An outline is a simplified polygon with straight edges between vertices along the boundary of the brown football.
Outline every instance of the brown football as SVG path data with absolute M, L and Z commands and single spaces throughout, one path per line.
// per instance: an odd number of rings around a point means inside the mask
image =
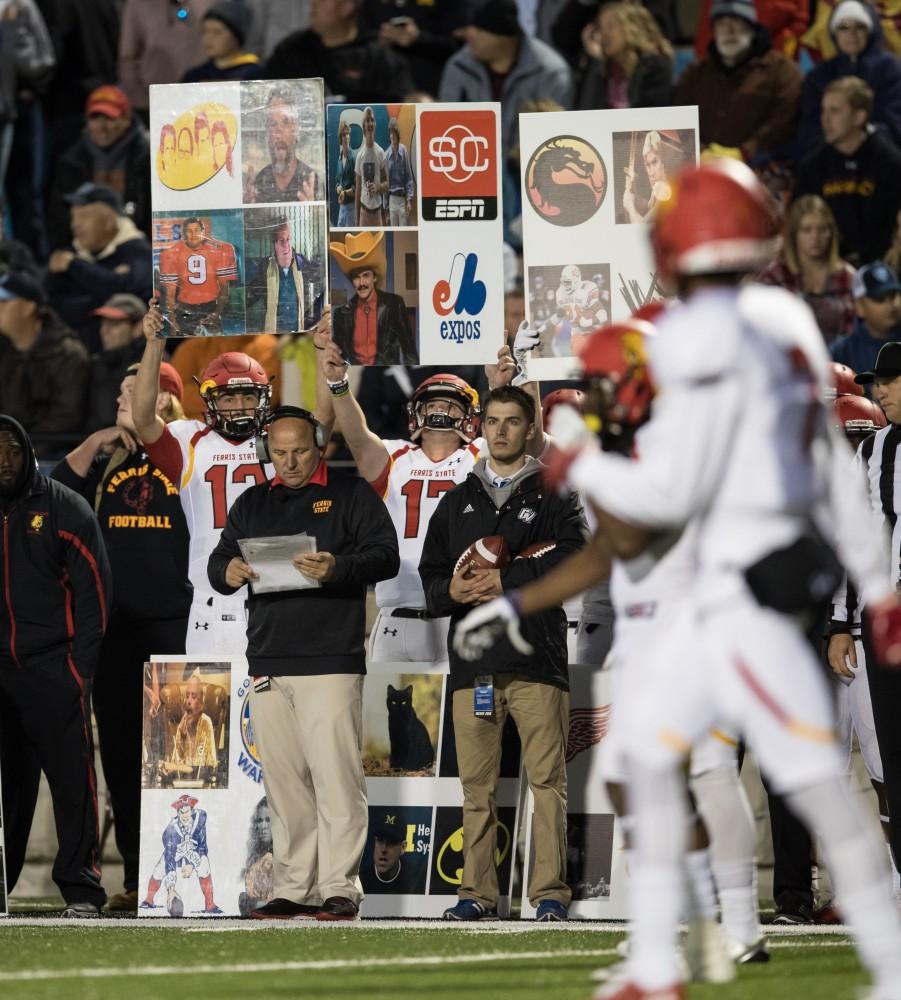
M 454 568 L 454 576 L 464 567 L 467 567 L 464 578 L 468 578 L 473 570 L 482 569 L 499 569 L 508 565 L 510 561 L 510 552 L 506 541 L 502 536 L 495 535 L 484 537 L 473 542 L 459 557 Z
M 556 541 L 548 540 L 532 544 L 523 549 L 515 558 L 518 559 L 541 557 L 553 551 L 556 547 Z

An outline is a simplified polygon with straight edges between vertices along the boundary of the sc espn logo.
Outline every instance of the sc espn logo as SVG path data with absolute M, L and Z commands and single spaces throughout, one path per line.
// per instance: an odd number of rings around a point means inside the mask
M 479 257 L 475 252 L 466 254 L 458 253 L 454 255 L 448 280 L 439 280 L 433 289 L 432 302 L 435 312 L 442 317 L 439 326 L 440 339 L 462 343 L 469 340 L 479 340 L 481 334 L 480 321 L 477 317 L 484 308 L 487 297 L 487 289 L 485 283 L 476 277 Z
M 420 145 L 423 218 L 430 221 L 474 221 L 497 219 L 497 120 L 493 111 L 423 111 L 420 116 Z

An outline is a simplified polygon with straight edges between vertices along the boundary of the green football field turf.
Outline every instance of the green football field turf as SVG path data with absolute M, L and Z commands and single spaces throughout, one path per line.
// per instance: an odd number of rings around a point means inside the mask
M 166 922 L 103 919 L 86 922 L 0 919 L 0 1000 L 141 1000 L 164 997 L 194 997 L 248 1000 L 255 998 L 297 998 L 301 1000 L 505 1000 L 509 999 L 588 1000 L 594 987 L 591 970 L 619 961 L 613 947 L 624 935 L 584 923 L 538 930 L 515 921 L 465 928 L 410 922 L 365 921 L 355 925 L 294 922 L 289 925 L 231 920 Z M 847 938 L 839 934 L 801 935 L 774 932 L 770 938 L 773 958 L 769 964 L 743 967 L 734 983 L 723 986 L 691 986 L 689 1000 L 852 1000 L 866 981 Z

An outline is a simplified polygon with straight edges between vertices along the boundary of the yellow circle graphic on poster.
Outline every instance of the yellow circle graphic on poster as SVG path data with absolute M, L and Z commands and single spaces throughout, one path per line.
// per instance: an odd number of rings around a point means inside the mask
M 234 114 L 225 105 L 217 103 L 203 103 L 179 115 L 174 122 L 168 122 L 160 128 L 155 156 L 157 176 L 166 187 L 175 190 L 189 190 L 203 185 L 225 167 L 230 177 L 234 171 L 233 154 L 237 133 L 237 126 Z

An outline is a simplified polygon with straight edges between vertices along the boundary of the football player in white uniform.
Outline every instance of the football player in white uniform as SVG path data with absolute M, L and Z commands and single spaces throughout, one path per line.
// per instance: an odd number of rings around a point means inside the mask
M 132 415 L 138 433 L 154 463 L 178 488 L 190 535 L 189 575 L 194 591 L 186 639 L 186 652 L 240 657 L 246 651 L 246 621 L 244 592 L 229 598 L 214 592 L 207 578 L 207 561 L 220 536 L 230 507 L 244 490 L 268 477 L 255 452 L 254 437 L 271 399 L 271 388 L 267 374 L 255 360 L 240 352 L 225 352 L 208 365 L 200 380 L 200 393 L 205 405 L 204 422 L 186 419 L 165 424 L 154 410 L 165 339 L 158 338 L 165 325 L 155 299 L 143 322 L 147 341 L 135 384 Z
M 901 999 L 901 921 L 890 897 L 883 852 L 848 794 L 835 737 L 832 698 L 805 630 L 833 593 L 840 566 L 822 538 L 835 538 L 842 559 L 855 580 L 872 626 L 876 652 L 884 662 L 901 663 L 901 605 L 891 585 L 883 544 L 872 528 L 861 483 L 848 474 L 849 446 L 831 431 L 822 399 L 829 380 L 829 359 L 810 310 L 784 290 L 740 283 L 772 258 L 778 244 L 769 197 L 746 166 L 727 159 L 682 171 L 656 213 L 652 239 L 659 273 L 676 286 L 684 303 L 666 311 L 650 356 L 659 391 L 652 418 L 637 435 L 637 461 L 601 451 L 577 415 L 562 413 L 550 431 L 572 459 L 567 480 L 604 510 L 628 523 L 660 531 L 698 520 L 695 585 L 679 617 L 647 666 L 647 687 L 654 692 L 626 744 L 630 797 L 635 820 L 635 862 L 630 886 L 633 927 L 628 981 L 609 985 L 596 995 L 607 1000 L 680 1000 L 684 995 L 675 946 L 680 908 L 680 873 L 685 806 L 677 768 L 688 747 L 722 716 L 738 726 L 775 789 L 784 795 L 790 808 L 821 837 L 846 917 L 853 928 L 860 955 L 875 980 L 870 1000 Z M 690 650 L 679 671 L 671 670 L 672 649 Z
M 346 364 L 337 345 L 327 342 L 321 355 L 320 376 L 317 385 L 317 413 L 328 428 L 336 419 L 360 473 L 386 501 L 398 538 L 401 566 L 396 578 L 377 584 L 375 593 L 378 615 L 370 635 L 369 661 L 414 661 L 433 662 L 446 659 L 448 619 L 429 619 L 418 568 L 428 522 L 442 494 L 464 480 L 471 471 L 485 442 L 478 435 L 478 395 L 466 381 L 451 373 L 434 375 L 417 387 L 407 405 L 411 440 L 382 440 L 369 430 L 365 416 L 347 384 Z M 508 383 L 517 371 L 508 347 L 498 352 L 498 365 L 485 368 L 491 387 Z M 540 450 L 544 440 L 540 429 L 531 443 L 530 450 Z
M 559 285 L 555 294 L 555 310 L 552 316 L 536 325 L 541 338 L 538 356 L 569 356 L 575 353 L 580 339 L 609 320 L 609 290 L 601 288 L 601 275 L 595 275 L 593 280 L 583 280 L 580 268 L 572 263 L 561 270 Z
M 589 546 L 539 580 L 473 611 L 459 624 L 455 644 L 460 655 L 479 650 L 501 632 L 508 631 L 512 642 L 518 643 L 518 616 L 534 613 L 599 580 L 607 575 L 610 551 L 614 556 L 610 585 L 616 616 L 612 654 L 612 722 L 602 745 L 602 770 L 629 849 L 631 824 L 623 788 L 627 778 L 625 751 L 630 733 L 640 721 L 642 704 L 650 695 L 646 666 L 673 620 L 679 617 L 694 580 L 695 524 L 656 533 L 650 545 L 648 533 L 594 508 L 598 524 Z M 735 736 L 719 727 L 700 738 L 691 753 L 690 776 L 703 823 L 692 817 L 687 863 L 690 929 L 684 950 L 693 979 L 720 982 L 733 978 L 733 960 L 744 963 L 769 960 L 758 924 L 755 862 L 756 834 L 750 808 L 738 776 Z M 607 326 L 592 335 L 578 361 L 588 382 L 587 420 L 596 425 L 603 448 L 629 455 L 636 429 L 648 419 L 654 387 L 647 363 L 647 341 L 654 331 L 645 321 L 633 319 L 626 323 Z M 716 878 L 729 954 L 715 921 L 715 900 L 712 874 Z M 669 668 L 675 675 L 680 671 L 679 655 L 674 653 Z M 707 830 L 713 838 L 710 853 L 707 849 Z

